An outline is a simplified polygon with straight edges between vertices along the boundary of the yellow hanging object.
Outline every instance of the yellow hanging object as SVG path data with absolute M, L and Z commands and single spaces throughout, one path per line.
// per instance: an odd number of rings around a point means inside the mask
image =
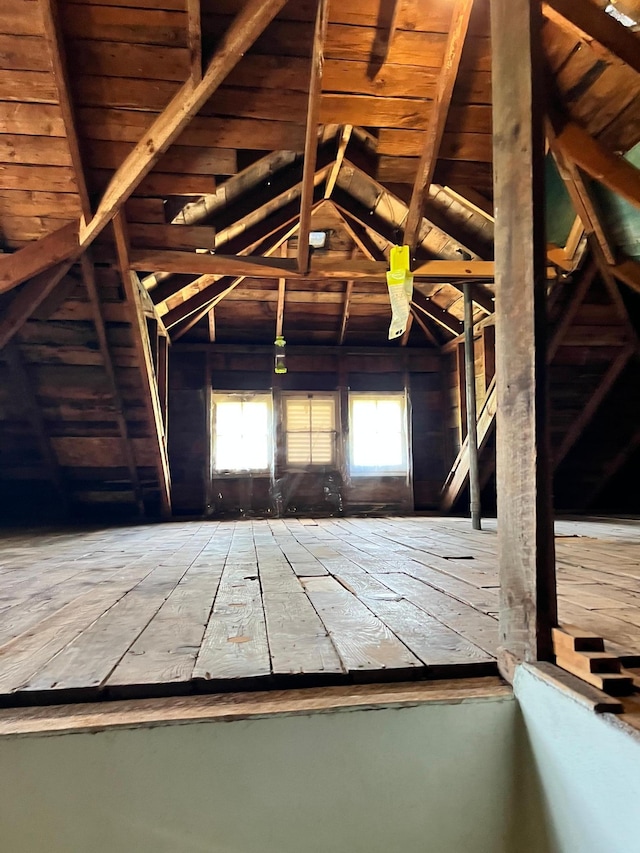
M 395 245 L 390 252 L 390 269 L 386 275 L 392 314 L 388 337 L 390 341 L 403 335 L 406 329 L 410 311 L 410 305 L 413 288 L 413 275 L 410 269 L 410 251 L 408 245 L 399 246 Z

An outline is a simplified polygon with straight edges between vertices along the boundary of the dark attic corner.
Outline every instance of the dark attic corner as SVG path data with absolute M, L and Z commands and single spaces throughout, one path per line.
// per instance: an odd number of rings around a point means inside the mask
M 0 853 L 425 853 L 627 853 L 636 849 L 640 786 L 640 15 L 636 0 L 0 0 L 0 766 Z

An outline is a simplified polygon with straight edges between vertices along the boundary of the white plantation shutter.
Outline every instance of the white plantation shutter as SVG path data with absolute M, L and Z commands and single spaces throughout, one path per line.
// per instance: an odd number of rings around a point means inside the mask
M 335 437 L 336 407 L 335 398 L 326 396 L 306 395 L 285 398 L 286 463 L 293 466 L 332 465 L 335 461 Z

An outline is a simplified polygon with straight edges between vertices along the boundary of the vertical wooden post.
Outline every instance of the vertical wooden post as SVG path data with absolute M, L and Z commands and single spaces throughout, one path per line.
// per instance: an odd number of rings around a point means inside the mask
M 473 306 L 469 283 L 465 283 L 463 287 L 464 291 L 464 338 L 465 384 L 467 419 L 467 428 L 469 471 L 470 503 L 470 511 L 473 530 L 481 530 L 480 480 L 479 475 L 477 427 L 476 384 L 473 321 Z
M 497 460 L 497 475 L 500 583 L 501 587 L 500 624 L 503 675 L 510 676 L 509 660 L 549 659 L 552 653 L 551 628 L 557 621 L 548 428 L 545 323 L 545 265 L 543 139 L 544 77 L 540 44 L 541 12 L 539 0 L 491 0 L 492 62 L 493 91 L 496 300 Z

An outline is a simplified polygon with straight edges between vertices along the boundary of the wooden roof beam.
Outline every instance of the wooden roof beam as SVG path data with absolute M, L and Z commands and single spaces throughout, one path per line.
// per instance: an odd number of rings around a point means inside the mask
M 276 279 L 282 277 L 301 280 L 358 279 L 386 283 L 387 262 L 362 259 L 341 262 L 330 258 L 313 257 L 308 274 L 299 274 L 295 259 L 282 259 L 259 256 L 236 256 L 214 255 L 191 252 L 133 249 L 131 253 L 131 269 L 141 271 L 157 270 L 198 275 L 243 276 Z M 447 282 L 471 278 L 492 282 L 494 274 L 494 261 L 470 261 L 428 260 L 416 262 L 414 266 L 414 279 L 428 279 Z
M 131 269 L 129 258 L 129 248 L 125 221 L 121 212 L 114 217 L 113 224 L 118 259 L 125 295 L 130 317 L 131 327 L 142 383 L 144 402 L 150 427 L 152 431 L 153 450 L 156 461 L 156 468 L 159 485 L 161 510 L 163 517 L 169 517 L 171 513 L 171 485 L 165 431 L 156 377 L 151 352 L 146 319 L 143 312 L 140 292 L 141 286 L 137 275 Z
M 568 158 L 590 176 L 636 207 L 640 207 L 640 170 L 621 156 L 612 152 L 574 122 L 568 121 L 555 132 L 555 143 Z M 640 40 L 638 40 L 638 52 L 640 56 Z
M 76 182 L 82 213 L 86 221 L 92 217 L 92 209 L 77 130 L 67 70 L 67 66 L 63 35 L 59 20 L 57 0 L 39 0 L 44 26 L 44 35 L 51 60 L 52 73 L 62 117 L 73 170 Z
M 248 0 L 236 16 L 222 39 L 201 81 L 196 86 L 190 78 L 155 120 L 113 176 L 90 222 L 83 217 L 80 223 L 72 223 L 12 254 L 0 258 L 0 292 L 10 289 L 60 261 L 78 257 L 82 248 L 87 247 L 105 227 L 190 121 L 226 78 L 229 73 L 286 3 L 288 0 Z
M 80 241 L 84 246 L 101 231 L 158 161 L 162 155 L 216 90 L 285 4 L 287 0 L 248 0 L 235 17 L 222 39 L 200 82 L 195 86 L 192 79 L 188 80 L 148 129 L 110 181 L 91 221 L 81 226 Z
M 276 325 L 275 334 L 276 338 L 283 335 L 283 328 L 286 290 L 286 278 L 278 278 L 278 295 L 276 317 Z M 281 257 L 287 257 L 287 243 L 286 241 L 282 244 L 280 253 Z
M 344 343 L 346 336 L 350 310 L 351 299 L 354 286 L 354 282 L 350 280 L 346 282 L 340 330 L 338 338 L 338 343 L 341 347 Z
M 4 309 L 0 322 L 0 350 L 11 341 L 37 309 L 57 287 L 67 274 L 73 264 L 70 260 L 57 265 L 53 270 L 44 272 L 27 282 L 20 291 L 15 294 L 10 304 Z
M 325 200 L 330 198 L 334 188 L 341 168 L 345 158 L 346 150 L 352 134 L 353 129 L 353 125 L 346 125 L 342 128 L 335 161 L 328 176 L 325 188 L 324 196 Z
M 556 136 L 550 123 L 547 121 L 547 138 L 560 175 L 563 180 L 576 212 L 580 218 L 587 234 L 592 235 L 597 242 L 607 263 L 614 264 L 616 259 L 607 234 L 604 229 L 587 185 L 581 173 L 573 159 Z
M 202 46 L 201 23 L 201 5 L 200 0 L 186 0 L 188 48 L 189 47 L 191 70 L 191 79 L 194 85 L 198 85 L 202 79 Z
M 412 299 L 412 304 L 428 317 L 435 322 L 449 333 L 455 336 L 463 333 L 463 323 L 447 311 L 439 306 L 414 288 Z
M 440 343 L 431 331 L 428 326 L 420 315 L 420 314 L 412 305 L 411 310 L 411 315 L 429 342 L 439 349 Z
M 172 340 L 176 340 L 203 318 L 210 307 L 214 306 L 243 282 L 246 276 L 242 275 L 235 278 L 226 277 L 215 282 L 167 313 L 163 318 L 166 326 L 171 329 Z M 295 223 L 288 230 L 272 240 L 264 255 L 269 256 L 296 232 L 299 223 Z M 179 324 L 179 329 L 174 328 Z
M 406 347 L 409 339 L 414 320 L 416 315 L 416 311 L 411 306 L 404 333 L 402 335 L 400 342 L 400 347 Z
M 298 239 L 297 266 L 300 272 L 306 272 L 309 266 L 310 254 L 309 237 L 316 168 L 320 111 L 320 104 L 324 58 L 324 44 L 328 23 L 328 0 L 318 0 L 317 11 L 313 42 L 307 114 L 300 209 L 300 225 Z
M 424 144 L 413 189 L 404 229 L 404 243 L 409 245 L 413 256 L 415 252 L 420 230 L 422 224 L 425 192 L 432 182 L 457 76 L 474 0 L 457 0 L 448 36 L 443 66 L 439 75 L 435 99 L 425 136 Z
M 640 40 L 633 32 L 607 13 L 591 0 L 547 0 L 542 5 L 544 15 L 565 30 L 588 42 L 595 40 L 613 55 L 640 73 Z

